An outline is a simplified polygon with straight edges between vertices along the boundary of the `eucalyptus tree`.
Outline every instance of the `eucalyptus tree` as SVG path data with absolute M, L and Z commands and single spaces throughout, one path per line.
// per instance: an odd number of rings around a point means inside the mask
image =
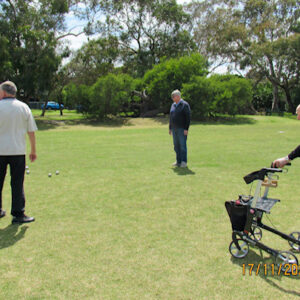
M 89 10 L 88 15 L 93 16 L 93 31 L 101 34 L 101 37 L 116 36 L 119 41 L 121 63 L 124 71 L 134 76 L 142 77 L 145 72 L 155 64 L 159 63 L 162 57 L 172 58 L 184 55 L 193 51 L 196 47 L 188 30 L 188 26 L 190 21 L 190 16 L 184 11 L 182 6 L 177 4 L 176 0 L 137 0 L 131 1 L 127 0 L 121 1 L 116 1 L 109 0 L 103 1 L 91 0 L 87 8 Z
M 88 31 L 89 24 L 79 33 L 74 34 L 68 30 L 68 26 L 66 22 L 66 16 L 71 12 L 78 17 L 87 17 L 80 8 L 81 1 L 75 0 L 2 0 L 0 3 L 0 63 L 1 67 L 0 78 L 1 81 L 8 79 L 15 81 L 19 88 L 19 90 L 23 90 L 25 98 L 40 98 L 43 94 L 45 98 L 57 82 L 57 72 L 61 64 L 62 58 L 68 56 L 69 52 L 68 48 L 63 42 L 63 38 L 69 35 L 76 35 Z
M 107 75 L 109 73 L 114 71 L 115 66 L 118 62 L 119 56 L 119 40 L 115 37 L 111 36 L 107 38 L 101 38 L 94 40 L 92 40 L 85 44 L 78 50 L 74 54 L 73 59 L 67 64 L 63 67 L 63 71 L 69 79 L 69 81 L 78 84 L 82 84 L 91 85 L 95 83 L 99 77 Z
M 259 0 L 205 0 L 207 1 L 193 3 L 189 7 L 194 24 L 194 36 L 198 46 L 213 60 L 233 63 L 242 70 L 250 70 L 261 77 L 269 80 L 273 87 L 273 109 L 276 109 L 278 102 L 278 88 L 284 91 L 290 112 L 294 112 L 294 104 L 291 98 L 290 90 L 299 84 L 300 40 L 300 28 L 299 24 L 300 12 L 300 0 L 271 0 L 267 1 Z

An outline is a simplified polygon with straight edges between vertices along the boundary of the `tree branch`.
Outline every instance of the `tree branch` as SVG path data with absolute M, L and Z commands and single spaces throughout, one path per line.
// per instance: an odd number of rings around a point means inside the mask
M 73 36 L 77 37 L 85 33 L 83 30 L 82 32 L 78 33 L 77 34 L 73 33 L 70 32 L 62 35 L 56 38 L 56 40 L 59 40 L 69 36 Z

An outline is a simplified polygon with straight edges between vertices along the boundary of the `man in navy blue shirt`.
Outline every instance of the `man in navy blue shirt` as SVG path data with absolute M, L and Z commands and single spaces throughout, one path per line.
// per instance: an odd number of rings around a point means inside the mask
M 181 98 L 181 94 L 179 90 L 172 91 L 171 97 L 174 102 L 171 107 L 170 111 L 169 134 L 173 136 L 174 148 L 176 155 L 176 161 L 172 166 L 183 167 L 187 167 L 187 148 L 186 144 L 190 122 L 190 107 L 188 103 Z

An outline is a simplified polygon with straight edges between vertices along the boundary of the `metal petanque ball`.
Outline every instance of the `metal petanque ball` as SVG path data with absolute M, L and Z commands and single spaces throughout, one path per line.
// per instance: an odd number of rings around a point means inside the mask
M 48 177 L 51 177 L 53 175 L 50 173 L 49 172 Z
M 29 168 L 26 164 L 26 170 L 30 169 Z
M 59 175 L 59 171 L 57 169 L 56 174 L 57 175 Z
M 26 173 L 29 174 L 30 174 L 30 172 L 27 168 Z

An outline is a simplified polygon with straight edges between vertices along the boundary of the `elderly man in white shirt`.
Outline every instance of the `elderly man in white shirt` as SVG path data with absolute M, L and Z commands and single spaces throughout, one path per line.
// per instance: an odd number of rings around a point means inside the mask
M 17 88 L 15 84 L 9 80 L 0 84 L 0 218 L 5 216 L 6 214 L 4 210 L 2 210 L 2 191 L 7 168 L 8 164 L 10 166 L 11 184 L 12 198 L 11 215 L 13 216 L 12 223 L 27 223 L 32 222 L 36 219 L 25 215 L 25 198 L 23 186 L 26 162 L 25 160 L 26 150 L 26 134 L 28 134 L 31 147 L 31 152 L 28 158 L 33 162 L 37 159 L 36 150 L 35 132 L 37 127 L 30 109 L 26 104 L 16 99 Z

